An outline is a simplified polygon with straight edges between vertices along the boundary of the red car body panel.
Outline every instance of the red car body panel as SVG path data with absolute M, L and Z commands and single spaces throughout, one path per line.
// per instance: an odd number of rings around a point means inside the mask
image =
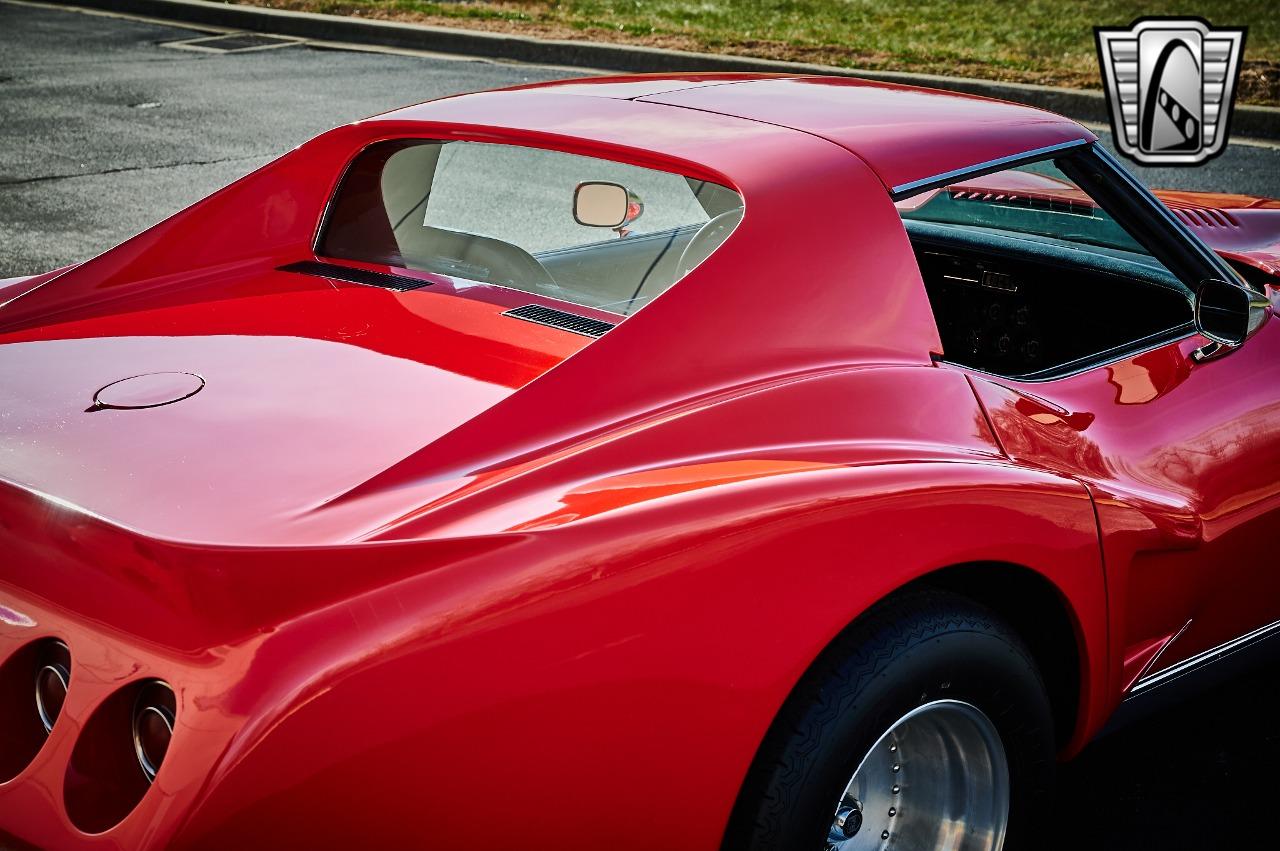
M 1234 358 L 1193 364 L 1194 337 L 1051 383 L 974 380 L 1004 450 L 1014 459 L 1072 473 L 1096 494 L 1111 596 L 1111 627 L 1125 663 L 1113 672 L 1112 688 L 1123 692 L 1143 673 L 1153 673 L 1275 621 L 1274 563 L 1267 557 L 1280 513 L 1280 402 L 1274 391 L 1280 378 L 1280 325 L 1269 321 Z M 1152 656 L 1177 635 L 1179 639 L 1153 662 Z
M 1200 193 L 1163 190 L 1155 193 L 1170 209 L 1208 244 L 1224 256 L 1275 277 L 1280 275 L 1280 200 L 1223 193 Z
M 219 275 L 216 298 L 130 310 L 81 320 L 75 319 L 7 335 L 3 390 L 9 427 L 0 438 L 0 477 L 158 537 L 196 542 L 251 543 L 297 542 L 315 509 L 502 400 L 585 345 L 587 338 L 501 317 L 501 311 L 528 302 L 520 293 L 496 287 L 459 299 L 443 281 L 423 290 L 396 292 L 282 272 Z M 186 371 L 202 375 L 208 387 L 183 404 L 158 407 L 142 418 L 126 410 L 96 410 L 100 416 L 80 416 L 86 383 L 101 387 L 121 378 L 158 371 Z M 361 523 L 325 532 L 325 537 L 351 537 L 370 527 Z M 30 445 L 32 433 L 44 435 L 37 448 Z M 79 450 L 94 447 L 91 460 Z
M 801 77 L 760 80 L 746 85 L 702 86 L 643 97 L 649 101 L 744 117 L 800 129 L 845 147 L 868 164 L 888 188 L 1033 150 L 1096 137 L 1076 123 L 1055 114 L 1023 106 L 977 97 L 959 97 L 938 91 L 845 78 Z
M 1258 555 L 1278 497 L 1260 466 L 1276 459 L 1274 380 L 1241 386 L 1236 370 L 1275 373 L 1276 323 L 1232 356 L 1200 365 L 1185 359 L 1193 340 L 1068 380 L 1052 395 L 937 364 L 939 337 L 909 242 L 886 187 L 1092 134 L 1064 119 L 1021 107 L 892 87 L 737 75 L 595 80 L 444 99 L 331 131 L 113 250 L 71 269 L 0 289 L 0 552 L 0 721 L 25 711 L 9 675 L 29 642 L 49 635 L 66 641 L 74 659 L 68 701 L 48 740 L 28 763 L 0 754 L 0 830 L 20 842 L 64 848 L 474 846 L 496 831 L 527 848 L 579 848 L 606 835 L 615 848 L 717 848 L 744 775 L 776 711 L 820 650 L 872 604 L 913 581 L 954 565 L 990 564 L 1043 581 L 1061 603 L 1074 635 L 1079 681 L 1067 756 L 1102 728 L 1129 683 L 1213 588 L 1198 642 L 1264 617 L 1267 600 L 1233 610 L 1196 553 Z M 369 143 L 392 138 L 467 139 L 549 147 L 713 179 L 741 192 L 748 212 L 727 243 L 679 284 L 596 341 L 499 317 L 514 296 L 495 287 L 390 293 L 276 270 L 308 258 L 327 202 L 347 162 Z M 157 781 L 142 796 L 95 737 L 120 688 L 149 676 L 172 683 L 179 703 L 173 741 Z M 200 372 L 207 386 L 188 401 L 146 411 L 88 410 L 95 390 L 114 379 L 155 370 Z M 1210 466 L 1181 471 L 1164 463 L 1161 441 L 1188 453 L 1222 450 Z M 1234 592 L 1274 590 L 1274 582 L 1241 564 Z

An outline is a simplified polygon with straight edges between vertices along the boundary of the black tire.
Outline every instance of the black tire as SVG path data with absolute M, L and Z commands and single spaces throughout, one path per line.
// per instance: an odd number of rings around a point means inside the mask
M 995 724 L 1008 759 L 1010 814 L 1004 849 L 1026 849 L 1041 844 L 1035 841 L 1051 803 L 1055 763 L 1054 726 L 1046 690 L 1029 650 L 1011 628 L 991 612 L 962 597 L 941 591 L 920 591 L 876 607 L 833 643 L 797 686 L 762 744 L 738 799 L 724 843 L 725 851 L 799 851 L 823 849 L 836 803 L 863 755 L 905 714 L 930 701 L 949 699 L 973 704 Z

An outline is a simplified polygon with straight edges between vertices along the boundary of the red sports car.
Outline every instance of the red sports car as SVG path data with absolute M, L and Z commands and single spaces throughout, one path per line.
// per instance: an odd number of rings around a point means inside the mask
M 124 244 L 77 266 L 1 284 L 0 300 L 0 822 L 1 844 L 75 848 L 992 849 L 1034 846 L 1057 759 L 1070 757 L 1109 723 L 1262 653 L 1280 629 L 1280 325 L 1280 203 L 1240 196 L 1149 193 L 1077 123 L 1020 105 L 858 80 L 731 75 L 592 79 L 447 98 L 330 131 Z

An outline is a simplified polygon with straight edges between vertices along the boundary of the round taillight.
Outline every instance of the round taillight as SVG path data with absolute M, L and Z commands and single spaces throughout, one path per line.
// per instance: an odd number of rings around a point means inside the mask
M 139 694 L 133 711 L 133 744 L 138 763 L 148 781 L 153 781 L 160 768 L 167 753 L 172 736 L 176 711 L 176 702 L 173 692 L 166 683 L 154 681 L 145 686 Z
M 51 732 L 65 702 L 69 688 L 70 676 L 70 654 L 66 645 L 59 641 L 51 641 L 41 650 L 35 677 L 34 686 L 35 708 L 41 724 L 46 734 Z

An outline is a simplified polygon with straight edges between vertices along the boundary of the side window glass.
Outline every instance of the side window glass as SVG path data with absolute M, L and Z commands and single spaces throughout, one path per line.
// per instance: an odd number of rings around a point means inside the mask
M 1054 161 L 1042 161 L 987 175 L 970 178 L 899 201 L 898 207 L 914 249 L 938 325 L 947 361 L 1007 377 L 1046 378 L 1186 334 L 1192 319 L 1191 294 L 1185 285 Z

